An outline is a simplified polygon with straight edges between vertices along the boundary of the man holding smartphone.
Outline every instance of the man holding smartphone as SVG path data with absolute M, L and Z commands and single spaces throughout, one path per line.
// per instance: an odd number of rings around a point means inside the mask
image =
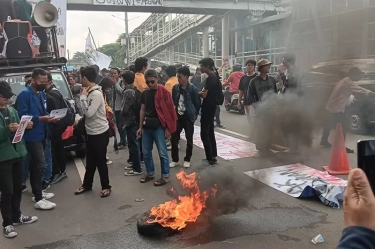
M 355 82 L 360 80 L 365 73 L 361 71 L 358 67 L 354 67 L 349 70 L 348 75 L 337 83 L 332 92 L 328 100 L 326 107 L 329 116 L 326 120 L 322 137 L 320 145 L 326 147 L 331 147 L 331 145 L 328 141 L 331 129 L 338 123 L 344 124 L 345 119 L 345 108 L 347 104 L 348 99 L 353 93 L 362 94 L 368 96 L 375 97 L 375 93 L 362 87 L 358 86 Z M 353 153 L 354 151 L 352 149 L 346 148 L 347 153 Z M 344 138 L 346 134 L 345 125 L 343 125 Z

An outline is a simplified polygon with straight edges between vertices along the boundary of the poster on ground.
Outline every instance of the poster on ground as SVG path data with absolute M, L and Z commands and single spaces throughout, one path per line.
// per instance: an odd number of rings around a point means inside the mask
M 300 164 L 289 165 L 269 168 L 259 170 L 244 172 L 247 175 L 262 182 L 271 187 L 293 197 L 300 198 L 304 198 L 318 196 L 323 204 L 338 209 L 340 206 L 339 202 L 343 200 L 343 196 L 347 185 L 347 181 L 337 177 L 330 175 L 326 172 L 320 171 L 310 167 Z

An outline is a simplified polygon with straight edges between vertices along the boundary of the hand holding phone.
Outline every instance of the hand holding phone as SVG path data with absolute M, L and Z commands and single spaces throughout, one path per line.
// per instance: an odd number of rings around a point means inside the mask
M 357 160 L 358 168 L 362 169 L 366 175 L 370 183 L 371 188 L 373 193 L 375 193 L 375 140 L 359 140 L 357 144 Z

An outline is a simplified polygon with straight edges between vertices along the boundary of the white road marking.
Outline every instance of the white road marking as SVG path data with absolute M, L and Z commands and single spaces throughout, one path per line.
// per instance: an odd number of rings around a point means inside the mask
M 245 135 L 229 130 L 227 129 L 217 128 L 217 127 L 214 129 L 220 130 L 224 132 L 225 132 L 235 135 L 242 137 L 246 139 L 247 139 L 250 137 Z
M 74 159 L 74 163 L 76 167 L 82 183 L 83 183 L 84 176 L 85 172 L 85 167 L 81 159 L 80 159 L 76 157 L 75 156 L 73 152 L 72 154 Z

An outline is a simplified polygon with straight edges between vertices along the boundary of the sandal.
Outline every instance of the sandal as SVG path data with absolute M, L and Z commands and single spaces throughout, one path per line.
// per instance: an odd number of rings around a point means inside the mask
M 78 188 L 74 193 L 75 195 L 79 195 L 92 190 L 93 189 L 90 189 L 86 188 L 82 186 Z
M 105 189 L 101 191 L 100 196 L 101 197 L 103 198 L 108 197 L 111 195 L 111 189 Z
M 146 177 L 140 179 L 141 184 L 142 183 L 146 183 L 154 179 L 156 177 L 150 176 L 147 175 Z
M 168 183 L 169 182 L 164 179 L 164 178 L 160 178 L 158 181 L 154 182 L 154 186 L 162 186 Z

